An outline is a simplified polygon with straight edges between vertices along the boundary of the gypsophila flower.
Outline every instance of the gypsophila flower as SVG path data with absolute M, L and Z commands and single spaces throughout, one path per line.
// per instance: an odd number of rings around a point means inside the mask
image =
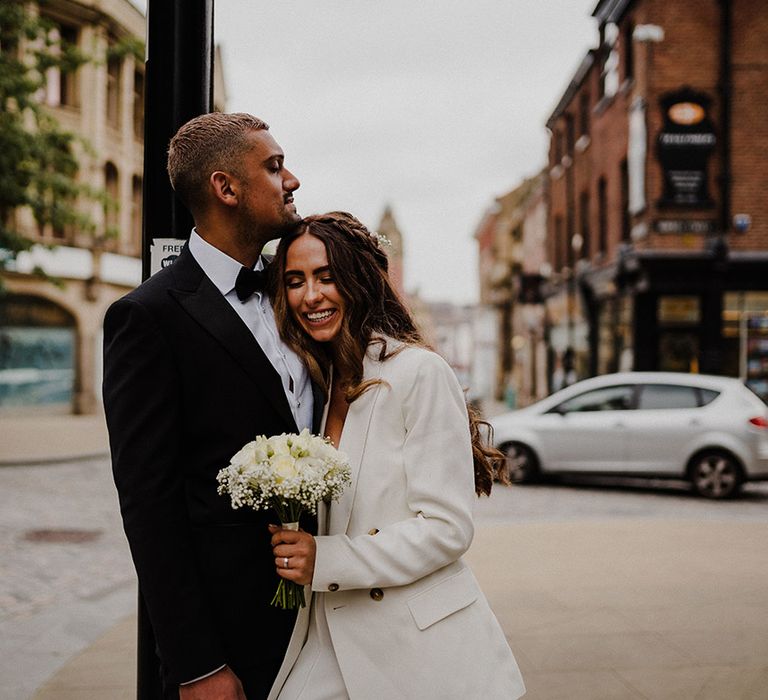
M 336 500 L 350 481 L 350 468 L 345 454 L 335 449 L 328 439 L 317 436 L 304 429 L 298 434 L 282 434 L 270 437 L 260 436 L 245 445 L 231 458 L 229 466 L 220 470 L 217 477 L 219 495 L 229 494 L 232 508 L 249 507 L 256 510 L 274 508 L 284 526 L 298 527 L 299 516 L 305 511 L 316 514 L 318 502 Z M 271 604 L 285 608 L 293 608 L 305 605 L 303 587 L 282 578 Z
M 385 246 L 390 247 L 392 244 L 390 239 L 385 235 L 375 231 L 370 234 L 372 238 L 376 240 L 380 247 Z

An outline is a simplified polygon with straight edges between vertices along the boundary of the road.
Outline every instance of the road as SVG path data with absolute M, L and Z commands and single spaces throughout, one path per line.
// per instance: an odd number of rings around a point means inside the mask
M 768 523 L 768 481 L 745 484 L 741 498 L 725 501 L 712 501 L 696 497 L 688 491 L 685 482 L 620 478 L 572 477 L 557 482 L 506 487 L 497 484 L 490 499 L 480 499 L 476 513 L 477 523 L 544 522 L 559 522 L 616 519 L 650 519 L 757 522 Z
M 121 525 L 109 464 L 104 458 L 77 463 L 0 468 L 0 679 L 0 700 L 27 700 L 62 664 L 135 609 L 136 593 L 133 569 Z M 729 502 L 710 502 L 690 496 L 680 485 L 663 484 L 653 489 L 624 480 L 608 486 L 581 483 L 496 487 L 491 498 L 479 500 L 476 515 L 480 543 L 484 532 L 493 532 L 498 525 L 523 524 L 593 523 L 608 520 L 634 522 L 643 519 L 701 522 L 768 523 L 768 484 L 749 484 L 742 499 Z

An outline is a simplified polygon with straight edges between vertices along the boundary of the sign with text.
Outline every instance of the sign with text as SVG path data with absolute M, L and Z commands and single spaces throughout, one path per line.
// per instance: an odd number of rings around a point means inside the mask
M 713 220 L 676 220 L 664 219 L 654 221 L 654 230 L 660 233 L 691 233 L 710 234 L 717 232 L 717 222 Z
M 171 265 L 178 256 L 187 241 L 185 239 L 165 238 L 159 239 L 153 239 L 150 251 L 150 275 L 153 275 L 162 269 Z
M 717 143 L 714 126 L 709 117 L 710 99 L 707 95 L 685 88 L 665 95 L 660 100 L 664 125 L 657 138 L 657 156 L 663 171 L 665 185 L 659 206 L 709 207 L 714 204 L 708 193 L 708 160 Z

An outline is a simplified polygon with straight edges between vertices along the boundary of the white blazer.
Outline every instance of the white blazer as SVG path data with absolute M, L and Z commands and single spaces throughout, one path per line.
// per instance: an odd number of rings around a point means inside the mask
M 502 631 L 472 573 L 461 558 L 473 538 L 474 473 L 465 399 L 453 371 L 437 353 L 409 346 L 383 363 L 375 359 L 380 346 L 372 345 L 364 364 L 364 379 L 383 379 L 350 405 L 339 447 L 349 457 L 353 479 L 338 502 L 319 508 L 316 564 L 311 589 L 321 593 L 334 649 L 351 700 L 503 700 L 521 697 L 526 691 L 516 663 Z M 286 655 L 269 697 L 276 698 L 307 637 L 309 607 L 300 610 Z M 389 340 L 389 350 L 399 345 Z

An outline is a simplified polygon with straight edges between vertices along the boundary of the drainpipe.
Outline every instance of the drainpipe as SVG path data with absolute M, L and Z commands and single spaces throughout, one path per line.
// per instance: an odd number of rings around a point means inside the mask
M 721 245 L 727 246 L 726 236 L 731 224 L 731 188 L 732 184 L 731 165 L 731 120 L 732 98 L 732 67 L 731 63 L 732 41 L 732 9 L 731 0 L 720 0 L 721 11 L 720 34 L 720 74 L 719 86 L 721 110 L 721 133 L 720 138 L 722 167 L 720 180 L 721 200 L 719 233 L 723 238 Z
M 700 367 L 701 373 L 721 374 L 723 370 L 722 333 L 722 319 L 729 250 L 728 235 L 731 225 L 731 117 L 732 71 L 731 62 L 732 40 L 732 6 L 730 0 L 719 0 L 721 11 L 720 34 L 720 67 L 719 72 L 721 173 L 720 178 L 720 219 L 717 233 L 709 242 L 711 265 L 707 287 L 702 296 L 703 305 L 702 349 Z

